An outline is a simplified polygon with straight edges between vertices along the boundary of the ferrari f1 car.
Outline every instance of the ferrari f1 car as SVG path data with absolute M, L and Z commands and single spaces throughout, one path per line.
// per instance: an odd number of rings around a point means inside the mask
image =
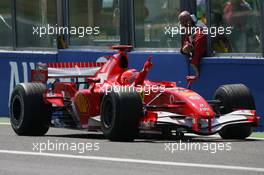
M 18 84 L 13 90 L 10 103 L 11 124 L 14 131 L 19 135 L 34 135 L 38 136 L 46 134 L 50 126 L 79 129 L 83 129 L 91 131 L 102 131 L 106 138 L 113 141 L 133 141 L 142 132 L 157 132 L 164 135 L 181 134 L 186 132 L 193 133 L 200 135 L 212 135 L 218 133 L 224 139 L 244 139 L 250 136 L 253 127 L 257 127 L 260 119 L 257 115 L 253 98 L 248 88 L 244 85 L 240 84 L 224 85 L 219 87 L 216 91 L 213 100 L 207 101 L 198 94 L 189 88 L 195 77 L 187 76 L 188 88 L 178 87 L 175 82 L 163 81 L 152 81 L 145 79 L 152 66 L 151 58 L 147 59 L 141 71 L 133 69 L 128 69 L 128 58 L 127 51 L 131 50 L 133 46 L 113 46 L 112 48 L 118 50 L 118 53 L 111 56 L 104 57 L 105 62 L 74 62 L 38 64 L 37 68 L 32 71 L 31 78 L 32 82 Z

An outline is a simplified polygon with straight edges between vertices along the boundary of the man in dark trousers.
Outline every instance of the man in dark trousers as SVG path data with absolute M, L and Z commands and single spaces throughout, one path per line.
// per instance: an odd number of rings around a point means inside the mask
M 180 13 L 179 17 L 179 21 L 182 27 L 184 27 L 186 30 L 182 43 L 181 53 L 185 55 L 190 59 L 190 63 L 194 70 L 197 77 L 201 76 L 200 75 L 200 64 L 201 58 L 205 56 L 206 55 L 207 47 L 207 38 L 205 34 L 204 35 L 202 26 L 198 26 L 196 20 L 188 11 L 184 11 Z

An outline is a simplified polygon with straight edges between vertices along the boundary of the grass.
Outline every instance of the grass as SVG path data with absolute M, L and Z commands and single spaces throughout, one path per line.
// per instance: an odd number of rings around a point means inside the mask
M 0 123 L 9 123 L 10 122 L 9 118 L 5 117 L 0 117 Z
M 264 138 L 264 132 L 254 132 L 250 137 L 260 138 Z

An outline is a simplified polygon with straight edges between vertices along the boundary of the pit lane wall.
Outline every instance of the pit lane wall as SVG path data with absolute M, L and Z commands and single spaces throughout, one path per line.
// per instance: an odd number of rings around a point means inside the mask
M 202 70 L 200 78 L 193 85 L 193 89 L 198 92 L 207 99 L 211 99 L 217 87 L 223 84 L 243 83 L 249 87 L 255 99 L 257 108 L 258 114 L 264 118 L 264 58 L 232 58 L 217 57 L 213 58 L 203 58 L 201 69 Z M 8 106 L 9 104 L 9 99 L 14 86 L 20 82 L 26 82 L 30 80 L 29 71 L 34 68 L 37 62 L 58 62 L 77 61 L 96 61 L 101 56 L 114 54 L 110 51 L 96 51 L 62 50 L 57 53 L 45 52 L 0 52 L 0 103 L 0 116 L 9 116 Z M 130 53 L 129 52 L 130 62 L 130 67 L 141 69 L 145 61 L 150 55 L 153 56 L 153 67 L 148 77 L 152 80 L 165 80 L 176 81 L 179 86 L 186 86 L 185 76 L 189 74 L 189 67 L 184 56 L 176 52 L 149 52 L 135 51 Z M 264 131 L 264 120 L 262 120 L 262 126 L 258 131 Z

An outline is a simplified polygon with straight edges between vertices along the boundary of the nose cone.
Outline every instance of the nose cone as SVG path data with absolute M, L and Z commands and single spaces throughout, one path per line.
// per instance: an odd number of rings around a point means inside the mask
M 208 107 L 207 109 L 203 111 L 202 110 L 200 114 L 202 118 L 211 118 L 215 117 L 215 113 L 209 105 L 209 109 Z
M 215 112 L 213 110 L 212 106 L 209 105 L 205 99 L 198 94 L 194 92 L 188 92 L 190 93 L 185 93 L 184 96 L 182 96 L 187 103 L 187 104 L 191 110 L 194 115 L 204 118 L 213 118 L 215 116 Z
M 184 114 L 187 115 L 193 115 L 199 117 L 208 119 L 209 118 L 213 118 L 215 117 L 215 113 L 213 110 L 213 109 L 207 102 L 204 98 L 197 93 L 188 89 L 180 88 L 177 89 L 173 91 L 168 91 L 171 95 L 172 93 L 175 95 L 175 99 L 180 99 L 180 100 L 185 102 L 185 110 Z
M 196 115 L 203 118 L 213 118 L 215 115 L 215 113 L 210 105 L 204 100 L 200 100 L 199 103 L 195 102 L 197 103 L 191 102 L 191 103 L 193 107 L 193 109 Z

